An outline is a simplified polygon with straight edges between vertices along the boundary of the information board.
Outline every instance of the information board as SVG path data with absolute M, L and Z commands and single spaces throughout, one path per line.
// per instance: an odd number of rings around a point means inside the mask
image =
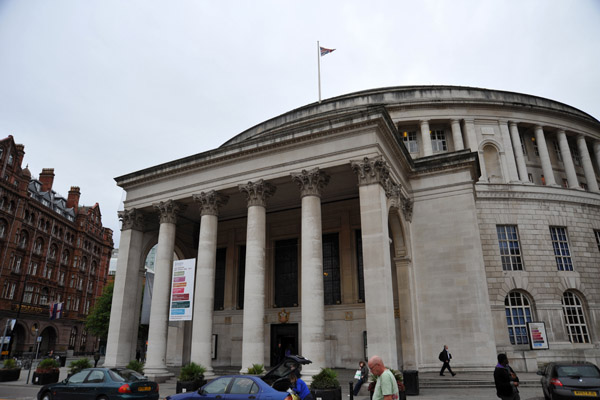
M 195 270 L 196 259 L 176 260 L 173 264 L 169 320 L 174 321 L 192 320 Z
M 530 348 L 533 350 L 541 350 L 549 348 L 549 344 L 547 338 L 545 326 L 545 322 L 528 322 L 527 325 L 529 338 Z

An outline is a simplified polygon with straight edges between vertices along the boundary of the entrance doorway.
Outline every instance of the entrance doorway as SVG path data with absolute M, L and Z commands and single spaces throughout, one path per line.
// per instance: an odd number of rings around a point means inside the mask
M 271 324 L 271 349 L 270 366 L 274 366 L 282 359 L 285 354 L 286 349 L 290 350 L 291 354 L 299 354 L 298 343 L 298 324 Z

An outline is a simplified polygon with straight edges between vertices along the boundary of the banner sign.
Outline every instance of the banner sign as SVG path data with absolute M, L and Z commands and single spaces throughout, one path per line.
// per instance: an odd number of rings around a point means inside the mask
M 544 322 L 528 322 L 527 325 L 530 345 L 530 349 L 534 350 L 538 350 L 549 349 L 549 345 L 548 341 Z
M 172 282 L 169 319 L 171 321 L 175 321 L 192 320 L 194 285 L 195 267 L 196 259 L 187 259 L 185 260 L 178 260 L 173 262 Z

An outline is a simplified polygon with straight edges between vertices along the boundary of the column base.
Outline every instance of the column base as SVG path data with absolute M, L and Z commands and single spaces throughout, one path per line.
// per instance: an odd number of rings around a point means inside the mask
M 163 383 L 170 379 L 170 378 L 174 377 L 174 374 L 163 368 L 146 368 L 144 371 L 144 375 L 150 380 L 154 381 L 158 383 Z

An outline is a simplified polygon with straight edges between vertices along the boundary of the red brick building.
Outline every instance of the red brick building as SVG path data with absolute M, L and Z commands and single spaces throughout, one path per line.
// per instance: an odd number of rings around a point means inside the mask
M 40 354 L 50 351 L 75 353 L 92 352 L 98 348 L 98 339 L 86 332 L 84 322 L 97 297 L 101 294 L 106 282 L 113 243 L 112 230 L 102 226 L 100 207 L 97 203 L 92 207 L 79 206 L 80 187 L 71 187 L 66 199 L 53 190 L 54 169 L 42 169 L 38 179 L 33 178 L 27 167 L 23 168 L 24 145 L 15 143 L 13 136 L 0 140 L 0 240 L 0 336 L 9 319 L 18 320 L 11 334 L 10 349 L 12 355 L 36 350 L 36 336 L 41 336 Z M 49 304 L 63 302 L 62 318 L 49 320 Z

